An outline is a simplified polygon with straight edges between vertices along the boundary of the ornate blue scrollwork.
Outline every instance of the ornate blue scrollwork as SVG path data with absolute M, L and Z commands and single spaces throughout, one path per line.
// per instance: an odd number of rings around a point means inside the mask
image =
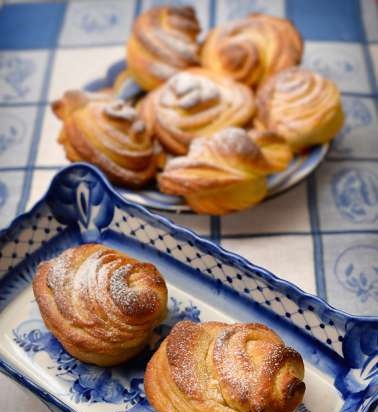
M 163 340 L 169 333 L 174 324 L 183 320 L 189 320 L 200 323 L 200 310 L 191 303 L 182 308 L 182 303 L 171 297 L 171 307 L 167 320 L 155 329 L 151 345 L 146 351 L 129 363 L 128 369 L 122 369 L 122 375 L 125 379 L 116 378 L 113 368 L 102 368 L 82 363 L 67 353 L 63 347 L 51 333 L 47 331 L 41 319 L 33 319 L 22 322 L 13 332 L 15 342 L 26 352 L 33 356 L 37 353 L 46 352 L 56 366 L 56 375 L 70 383 L 69 391 L 73 400 L 77 403 L 87 403 L 98 402 L 127 405 L 127 410 L 133 412 L 150 410 L 145 394 L 142 378 L 146 363 Z
M 122 14 L 122 11 L 112 5 L 110 8 L 108 5 L 94 4 L 89 7 L 87 6 L 79 11 L 75 17 L 75 25 L 83 31 L 88 34 L 97 33 L 104 33 L 118 24 L 119 24 L 120 20 L 119 16 Z
M 378 217 L 378 177 L 375 172 L 365 167 L 356 168 L 350 167 L 338 171 L 332 178 L 332 192 L 335 204 L 341 215 L 348 220 L 358 223 L 373 223 L 377 221 Z
M 351 368 L 343 370 L 336 378 L 335 383 L 337 389 L 345 396 L 345 402 L 343 406 L 342 412 L 357 412 L 355 411 L 367 412 L 378 392 L 378 329 L 377 325 L 351 322 L 347 325 L 347 332 L 343 341 L 343 350 L 344 358 Z
M 102 229 L 107 227 L 112 220 L 114 212 L 114 206 L 107 189 L 104 184 L 93 171 L 86 168 L 77 168 L 74 173 L 59 176 L 54 182 L 53 186 L 47 197 L 47 202 L 52 210 L 54 215 L 59 222 L 66 225 L 74 224 L 78 224 L 84 240 L 89 241 L 95 241 Z

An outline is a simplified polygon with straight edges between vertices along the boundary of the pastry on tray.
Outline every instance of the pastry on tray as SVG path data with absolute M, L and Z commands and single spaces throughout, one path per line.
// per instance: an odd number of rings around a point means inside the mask
M 164 84 L 146 96 L 141 103 L 140 112 L 141 117 L 166 149 L 173 154 L 182 155 L 187 153 L 190 143 L 198 137 L 209 136 L 227 127 L 234 126 L 242 126 L 250 120 L 255 110 L 255 99 L 252 91 L 246 86 L 233 80 L 229 77 L 217 74 L 201 68 L 192 68 L 175 75 Z
M 86 244 L 65 251 L 58 257 L 40 264 L 33 282 L 33 290 L 43 319 L 47 327 L 71 355 L 82 361 L 102 366 L 119 364 L 134 356 L 143 349 L 154 327 L 165 317 L 167 302 L 167 288 L 163 278 L 154 265 L 140 262 L 120 252 L 98 244 Z
M 216 322 L 196 324 L 186 320 L 176 325 L 149 362 L 145 375 L 145 389 L 148 400 L 157 412 L 177 411 L 184 412 L 219 412 L 246 411 L 292 412 L 301 403 L 305 390 L 303 361 L 299 353 L 286 345 L 275 332 L 261 324 L 228 324 Z
M 63 126 L 58 140 L 64 147 L 68 159 L 72 161 L 87 161 L 99 167 L 113 183 L 129 187 L 141 187 L 155 177 L 157 165 L 155 146 L 150 133 L 134 108 L 120 100 L 114 100 L 110 95 L 90 94 L 79 91 L 67 91 L 61 99 L 53 103 L 53 110 L 57 117 L 63 121 Z
M 254 124 L 257 129 L 274 131 L 285 138 L 294 152 L 299 152 L 306 148 L 314 145 L 326 143 L 336 136 L 343 126 L 344 118 L 339 90 L 334 82 L 305 68 L 293 67 L 280 72 L 266 80 L 259 89 L 257 95 L 257 105 L 258 109 Z
M 224 25 L 218 26 L 208 33 L 201 51 L 201 65 L 219 74 L 228 75 L 238 81 L 254 87 L 267 77 L 283 69 L 300 63 L 303 51 L 303 46 L 301 36 L 293 24 L 288 20 L 263 14 L 252 14 L 242 19 L 228 22 Z
M 290 148 L 284 139 L 273 134 L 257 132 L 248 133 L 242 128 L 226 128 L 208 138 L 204 137 L 194 140 L 187 155 L 174 158 L 168 162 L 163 172 L 158 179 L 160 190 L 165 193 L 184 196 L 186 201 L 193 210 L 199 213 L 206 213 L 214 215 L 219 215 L 246 208 L 261 201 L 267 195 L 267 186 L 266 175 L 279 171 L 286 168 L 292 157 Z
M 164 82 L 170 77 L 180 71 L 199 64 L 199 46 L 197 39 L 200 29 L 194 9 L 188 6 L 172 6 L 167 5 L 155 7 L 141 14 L 135 21 L 130 38 L 127 43 L 127 61 L 130 73 L 137 83 L 145 90 L 151 90 Z

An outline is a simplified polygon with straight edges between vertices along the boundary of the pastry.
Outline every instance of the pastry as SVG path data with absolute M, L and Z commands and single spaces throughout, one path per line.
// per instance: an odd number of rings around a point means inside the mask
M 200 30 L 194 9 L 188 6 L 169 6 L 165 5 L 153 8 L 141 14 L 135 21 L 131 35 L 127 45 L 127 60 L 130 73 L 137 83 L 145 90 L 151 90 L 164 82 L 179 71 L 199 64 L 199 46 L 196 40 Z
M 40 264 L 33 282 L 33 290 L 43 319 L 47 327 L 70 354 L 81 361 L 102 366 L 108 366 L 122 363 L 135 355 L 143 349 L 153 329 L 165 317 L 167 301 L 167 290 L 164 280 L 154 265 L 140 262 L 120 252 L 98 244 L 86 244 L 65 251 L 58 257 Z
M 141 187 L 154 178 L 156 171 L 156 158 L 153 141 L 143 122 L 139 117 L 135 109 L 120 100 L 114 100 L 109 95 L 89 94 L 79 91 L 69 91 L 59 100 L 53 103 L 53 111 L 63 122 L 63 127 L 58 141 L 64 146 L 68 160 L 74 161 L 87 161 L 99 167 L 108 177 L 112 181 L 117 184 L 130 187 Z
M 151 93 L 142 101 L 140 111 L 141 117 L 167 150 L 176 155 L 186 154 L 191 141 L 201 136 L 209 136 L 225 127 L 234 126 L 242 126 L 253 116 L 255 109 L 255 103 L 252 91 L 244 85 L 236 82 L 228 77 L 217 74 L 201 68 L 193 68 L 180 73 L 174 76 L 166 83 Z
M 187 156 L 173 158 L 167 164 L 163 172 L 158 178 L 159 188 L 164 193 L 184 196 L 190 207 L 196 212 L 219 215 L 246 208 L 261 201 L 267 195 L 267 188 L 266 175 L 284 169 L 291 160 L 291 151 L 284 139 L 270 135 L 270 142 L 250 135 L 243 129 L 237 128 L 227 128 L 209 138 L 204 137 L 194 140 Z M 259 145 L 253 140 L 259 140 Z
M 152 357 L 147 367 L 144 383 L 147 397 L 156 412 L 208 412 L 212 411 L 221 412 L 269 412 L 292 412 L 299 405 L 305 392 L 304 375 L 304 365 L 300 354 L 293 349 L 285 346 L 280 337 L 270 329 L 260 324 L 229 324 L 214 322 L 196 324 L 189 321 L 184 321 L 177 324 Z
M 217 73 L 230 76 L 236 80 L 250 86 L 254 86 L 258 84 L 268 76 L 288 67 L 296 65 L 300 63 L 303 51 L 301 36 L 293 24 L 289 20 L 262 14 L 252 14 L 245 18 L 230 22 L 215 28 L 208 34 L 201 51 L 201 62 L 203 66 Z
M 258 112 L 254 124 L 257 129 L 274 131 L 285 138 L 294 152 L 299 152 L 310 146 L 325 143 L 332 139 L 342 129 L 344 118 L 339 91 L 337 87 L 332 81 L 306 69 L 298 67 L 294 67 L 285 70 L 269 78 L 258 90 L 257 99 Z

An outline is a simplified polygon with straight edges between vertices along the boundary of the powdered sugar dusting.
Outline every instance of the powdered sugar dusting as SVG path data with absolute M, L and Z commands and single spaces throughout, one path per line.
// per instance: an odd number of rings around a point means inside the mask
M 125 102 L 121 100 L 117 100 L 105 106 L 104 111 L 107 115 L 113 118 L 126 120 L 130 122 L 132 122 L 136 119 L 137 115 L 137 114 L 136 110 L 132 107 L 126 104 L 125 103 Z

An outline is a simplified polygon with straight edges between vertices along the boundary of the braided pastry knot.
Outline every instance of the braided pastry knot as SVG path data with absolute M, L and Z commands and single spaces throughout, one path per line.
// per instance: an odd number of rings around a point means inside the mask
M 131 36 L 127 44 L 127 60 L 130 73 L 143 89 L 152 90 L 179 71 L 199 64 L 199 46 L 196 39 L 200 29 L 194 9 L 188 6 L 158 6 L 143 13 L 138 17 L 134 24 Z
M 287 69 L 266 80 L 259 90 L 257 96 L 258 113 L 254 123 L 257 129 L 274 131 L 285 138 L 290 145 L 293 151 L 298 152 L 309 146 L 326 143 L 333 138 L 343 126 L 344 118 L 339 91 L 334 83 L 320 75 L 303 68 L 296 67 Z
M 141 187 L 154 177 L 156 172 L 156 158 L 153 141 L 144 123 L 139 117 L 134 108 L 119 100 L 112 100 L 111 96 L 105 95 L 88 94 L 80 91 L 69 91 L 64 94 L 63 98 L 53 103 L 53 111 L 63 122 L 63 127 L 58 141 L 64 146 L 67 158 L 72 161 L 87 161 L 96 165 L 115 183 L 132 187 Z
M 256 132 L 249 134 L 243 129 L 235 128 L 227 128 L 209 138 L 199 138 L 193 141 L 187 156 L 174 158 L 168 162 L 163 172 L 158 179 L 160 190 L 166 193 L 184 196 L 187 202 L 193 210 L 199 213 L 205 213 L 219 215 L 248 207 L 262 200 L 267 192 L 266 175 L 286 168 L 292 157 L 290 149 L 285 140 L 272 134 Z
M 231 325 L 214 322 L 200 324 L 184 321 L 176 325 L 149 362 L 145 376 L 145 388 L 148 399 L 157 412 L 288 412 L 292 412 L 301 401 L 305 391 L 303 362 L 301 356 L 294 349 L 286 347 L 278 335 L 264 325 L 258 324 L 237 324 Z
M 146 123 L 155 133 L 160 142 L 173 154 L 185 154 L 191 141 L 200 136 L 209 136 L 225 127 L 234 126 L 242 126 L 251 118 L 255 110 L 255 105 L 253 93 L 248 87 L 234 81 L 230 78 L 199 68 L 195 68 L 180 73 L 171 78 L 168 82 L 147 96 L 141 105 L 141 115 Z
M 230 76 L 236 80 L 250 86 L 255 86 L 268 76 L 288 67 L 296 65 L 300 63 L 303 51 L 302 41 L 299 33 L 292 23 L 288 20 L 262 14 L 252 14 L 248 17 L 214 28 L 208 35 L 201 50 L 201 62 L 204 67 L 221 74 Z
M 98 244 L 86 244 L 66 251 L 54 259 L 40 264 L 33 282 L 33 290 L 43 319 L 47 327 L 71 355 L 82 361 L 103 366 L 114 365 L 125 361 L 135 355 L 143 349 L 153 329 L 165 316 L 167 301 L 167 289 L 163 278 L 152 264 L 140 262 L 120 252 Z

